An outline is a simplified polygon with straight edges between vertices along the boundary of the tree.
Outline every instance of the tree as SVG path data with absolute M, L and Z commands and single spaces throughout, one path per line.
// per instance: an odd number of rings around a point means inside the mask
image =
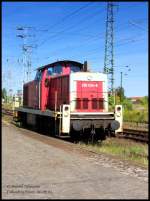
M 124 88 L 122 87 L 123 88 L 119 87 L 115 89 L 115 93 L 117 97 L 118 95 L 120 98 L 120 102 L 122 102 L 125 98 L 124 92 Z
M 108 100 L 109 110 L 112 111 L 114 110 L 114 99 L 113 94 L 112 96 L 109 92 L 108 96 Z
M 148 96 L 145 96 L 140 99 L 141 104 L 145 106 L 146 105 L 148 105 Z
M 132 100 L 130 100 L 126 98 L 125 97 L 122 103 L 122 104 L 124 107 L 124 109 L 128 110 L 132 110 L 133 109 L 133 105 L 131 101 Z
M 2 97 L 6 102 L 7 98 L 7 92 L 5 88 L 3 88 L 2 91 Z

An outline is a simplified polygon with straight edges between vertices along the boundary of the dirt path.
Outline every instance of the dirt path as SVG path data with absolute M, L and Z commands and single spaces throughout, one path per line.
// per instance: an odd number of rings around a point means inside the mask
M 86 151 L 78 149 L 75 145 L 56 139 L 48 137 L 45 137 L 38 135 L 34 132 L 21 129 L 9 124 L 2 124 L 2 198 L 6 199 L 10 198 L 15 199 L 30 199 L 51 199 L 81 199 L 125 199 L 148 199 L 148 192 L 147 171 L 143 171 L 137 168 L 138 172 L 142 172 L 142 177 L 136 177 L 136 175 L 131 175 L 134 171 L 133 167 L 127 167 L 128 171 L 125 171 L 126 166 L 123 166 L 122 169 L 117 168 L 114 162 L 104 155 L 98 157 L 90 154 Z

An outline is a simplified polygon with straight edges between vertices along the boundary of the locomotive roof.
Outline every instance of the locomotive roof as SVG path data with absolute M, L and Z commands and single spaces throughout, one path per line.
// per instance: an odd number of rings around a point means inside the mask
M 71 64 L 79 66 L 81 68 L 83 68 L 83 64 L 79 62 L 75 61 L 67 60 L 60 60 L 62 61 L 57 61 L 43 66 L 36 69 L 39 70 L 43 70 L 48 67 L 53 67 L 57 64 L 66 64 L 71 63 Z

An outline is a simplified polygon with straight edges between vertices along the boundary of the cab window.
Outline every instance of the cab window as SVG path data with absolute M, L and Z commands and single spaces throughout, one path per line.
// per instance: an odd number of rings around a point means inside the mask
M 47 70 L 47 76 L 49 76 L 53 75 L 53 68 L 51 67 L 50 66 Z
M 54 75 L 59 74 L 63 73 L 62 72 L 62 65 L 58 64 L 55 66 L 54 65 L 53 73 Z
M 72 72 L 80 72 L 81 71 L 79 66 L 76 66 L 72 64 L 70 64 L 71 73 Z
M 37 71 L 35 78 L 36 81 L 40 81 L 42 76 L 42 72 L 41 71 Z

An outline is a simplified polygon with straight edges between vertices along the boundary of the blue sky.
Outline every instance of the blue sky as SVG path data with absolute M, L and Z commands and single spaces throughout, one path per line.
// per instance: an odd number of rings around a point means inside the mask
M 104 65 L 105 28 L 106 14 L 106 2 L 3 2 L 2 5 L 2 87 L 6 87 L 8 89 L 12 88 L 14 93 L 15 93 L 17 89 L 21 89 L 23 77 L 23 70 L 22 57 L 23 59 L 22 48 L 23 40 L 15 36 L 23 33 L 15 29 L 19 26 L 33 27 L 27 30 L 30 37 L 26 38 L 26 42 L 33 45 L 32 54 L 32 79 L 35 75 L 35 69 L 40 66 L 56 61 L 57 59 L 61 60 L 65 59 L 74 60 L 81 62 L 88 61 L 92 71 L 102 72 Z M 115 87 L 120 86 L 120 72 L 123 72 L 123 86 L 127 97 L 134 96 L 143 96 L 148 95 L 148 2 L 115 2 L 116 5 L 114 13 L 115 20 L 114 27 L 114 48 L 115 82 Z M 132 71 L 127 72 L 127 68 L 124 66 L 129 66 Z

